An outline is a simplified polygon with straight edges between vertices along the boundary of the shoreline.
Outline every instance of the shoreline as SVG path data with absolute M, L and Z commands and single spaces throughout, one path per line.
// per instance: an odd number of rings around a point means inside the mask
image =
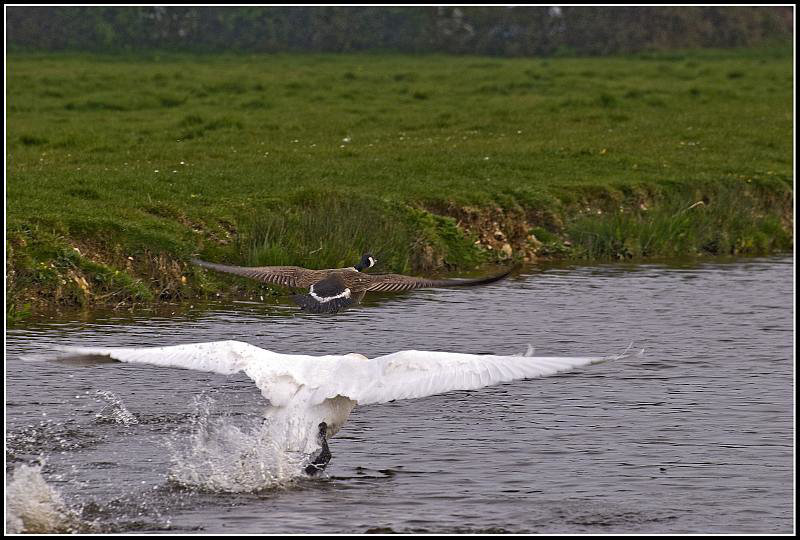
M 670 215 L 657 205 L 638 212 L 622 207 L 619 213 L 604 213 L 600 203 L 566 219 L 558 231 L 529 223 L 527 215 L 536 215 L 535 211 L 525 212 L 518 208 L 508 211 L 496 206 L 485 208 L 449 206 L 447 215 L 427 213 L 440 223 L 431 231 L 420 230 L 415 252 L 408 255 L 414 263 L 409 274 L 474 278 L 477 269 L 488 273 L 499 266 L 522 263 L 527 267 L 539 265 L 590 265 L 625 262 L 635 264 L 682 260 L 700 263 L 722 258 L 777 256 L 791 252 L 793 246 L 791 206 L 785 206 L 782 215 L 767 214 L 752 200 L 747 213 L 752 222 L 737 232 L 730 229 L 715 232 L 729 238 L 723 250 L 711 251 L 708 245 L 693 244 L 688 252 L 660 251 L 633 254 L 643 230 L 654 227 L 654 222 L 667 216 L 666 231 L 683 238 L 696 227 L 705 227 L 709 214 L 731 212 L 730 207 L 715 208 L 715 203 L 707 198 Z M 28 244 L 18 236 L 9 243 L 10 261 L 7 282 L 12 303 L 7 303 L 7 319 L 13 323 L 22 323 L 41 314 L 79 313 L 94 309 L 124 311 L 158 309 L 163 306 L 186 305 L 222 299 L 237 301 L 286 296 L 288 289 L 194 267 L 186 258 L 161 253 L 147 255 L 147 262 L 137 264 L 133 257 L 120 257 L 107 250 L 85 244 L 83 250 L 67 240 L 61 250 L 59 267 L 51 262 L 49 281 L 15 288 L 15 262 Z M 761 230 L 766 223 L 773 228 L 776 220 L 781 221 L 780 234 L 767 238 Z M 592 227 L 600 232 L 594 237 L 575 235 L 582 227 Z M 616 250 L 597 257 L 597 244 Z M 785 204 L 791 205 L 792 191 L 783 192 Z M 378 267 L 377 272 L 393 272 L 394 268 Z M 226 260 L 232 264 L 247 264 L 240 260 Z
M 218 296 L 213 293 L 206 297 L 173 301 L 168 300 L 146 304 L 129 305 L 117 308 L 104 304 L 89 306 L 85 308 L 75 307 L 54 306 L 43 309 L 23 318 L 9 319 L 7 325 L 8 329 L 23 328 L 29 325 L 46 324 L 54 320 L 75 320 L 90 321 L 96 318 L 113 317 L 114 319 L 131 317 L 135 318 L 147 313 L 157 317 L 167 317 L 188 312 L 204 313 L 211 309 L 230 307 L 235 305 L 256 307 L 278 313 L 281 309 L 286 309 L 286 316 L 292 316 L 301 313 L 289 299 L 288 288 L 282 291 L 276 286 L 272 295 L 264 297 L 262 289 L 238 288 L 228 290 Z M 673 268 L 693 268 L 705 265 L 718 265 L 733 264 L 744 261 L 756 262 L 773 259 L 787 259 L 792 257 L 793 251 L 760 255 L 738 256 L 731 255 L 715 256 L 654 257 L 646 259 L 618 261 L 554 260 L 541 260 L 537 262 L 525 263 L 509 277 L 512 279 L 519 274 L 543 272 L 554 269 L 575 269 L 600 266 L 629 267 L 633 269 L 641 265 L 652 265 Z M 462 274 L 455 274 L 449 277 L 468 277 Z M 378 295 L 388 296 L 392 293 L 374 293 Z M 488 265 L 484 270 L 491 269 Z

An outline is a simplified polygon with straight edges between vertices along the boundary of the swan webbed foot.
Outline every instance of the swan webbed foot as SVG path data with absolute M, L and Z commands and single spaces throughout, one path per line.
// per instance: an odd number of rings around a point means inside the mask
M 305 469 L 306 474 L 313 476 L 323 471 L 331 459 L 332 455 L 329 449 L 326 438 L 327 430 L 327 425 L 324 421 L 319 424 L 318 441 L 321 447 L 321 448 L 313 457 L 310 464 Z

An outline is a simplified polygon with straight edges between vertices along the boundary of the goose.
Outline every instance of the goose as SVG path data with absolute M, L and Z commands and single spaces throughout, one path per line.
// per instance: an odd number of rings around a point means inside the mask
M 368 253 L 363 255 L 359 263 L 352 267 L 333 269 L 312 270 L 294 266 L 247 267 L 218 264 L 191 258 L 192 263 L 205 268 L 293 288 L 308 288 L 309 293 L 292 295 L 292 300 L 304 310 L 315 313 L 335 313 L 360 302 L 367 291 L 398 292 L 418 288 L 470 286 L 492 283 L 508 276 L 516 267 L 510 268 L 499 274 L 483 278 L 459 280 L 451 279 L 434 279 L 420 278 L 396 274 L 367 274 L 363 271 L 373 266 L 378 261 Z
M 323 471 L 332 458 L 328 442 L 344 425 L 355 406 L 384 403 L 396 400 L 420 398 L 457 390 L 473 390 L 505 382 L 543 377 L 585 365 L 643 355 L 644 350 L 634 352 L 632 343 L 623 353 L 609 356 L 575 357 L 535 357 L 531 345 L 524 354 L 512 356 L 467 354 L 463 353 L 405 350 L 369 359 L 357 353 L 318 356 L 276 353 L 241 341 L 228 340 L 211 342 L 140 348 L 58 347 L 62 353 L 61 360 L 73 362 L 119 362 L 196 370 L 227 375 L 242 372 L 253 380 L 269 404 L 265 416 L 301 417 L 301 451 L 308 457 L 304 472 L 312 477 Z

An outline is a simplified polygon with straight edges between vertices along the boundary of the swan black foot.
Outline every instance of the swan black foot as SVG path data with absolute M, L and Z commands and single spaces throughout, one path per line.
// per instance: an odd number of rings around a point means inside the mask
M 323 422 L 319 424 L 318 441 L 321 446 L 321 448 L 314 456 L 310 464 L 305 469 L 306 474 L 313 476 L 323 471 L 331 459 L 332 455 L 329 449 L 326 438 L 327 428 L 327 424 Z

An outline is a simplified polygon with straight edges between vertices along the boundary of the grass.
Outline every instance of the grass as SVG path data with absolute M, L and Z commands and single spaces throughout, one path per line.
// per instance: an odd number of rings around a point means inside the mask
M 338 193 L 310 189 L 292 195 L 278 207 L 264 213 L 245 217 L 241 221 L 242 227 L 235 252 L 246 255 L 245 264 L 254 266 L 267 265 L 294 265 L 333 268 L 352 266 L 365 253 L 380 254 L 381 267 L 401 272 L 409 272 L 423 268 L 433 269 L 437 266 L 432 260 L 426 261 L 419 258 L 425 255 L 417 244 L 432 246 L 441 251 L 449 251 L 452 259 L 474 265 L 485 260 L 465 235 L 458 234 L 453 221 L 406 205 L 384 202 L 355 194 L 343 198 Z
M 692 198 L 684 194 L 671 194 L 651 210 L 631 211 L 621 207 L 618 212 L 596 215 L 590 214 L 573 220 L 568 227 L 567 236 L 576 239 L 576 255 L 588 259 L 638 259 L 652 257 L 676 257 L 727 254 L 763 254 L 784 250 L 793 243 L 791 231 L 781 223 L 781 213 L 773 210 L 783 208 L 789 201 L 782 198 L 771 202 L 768 196 L 759 197 L 741 193 L 740 189 L 724 185 L 703 190 L 704 195 Z
M 82 54 L 10 54 L 7 59 L 7 313 L 23 313 L 47 305 L 91 305 L 97 302 L 133 303 L 206 294 L 231 281 L 205 275 L 186 265 L 189 255 L 242 264 L 297 264 L 324 268 L 354 263 L 362 251 L 373 250 L 385 271 L 416 272 L 445 268 L 464 269 L 508 255 L 499 249 L 508 242 L 515 257 L 538 255 L 600 259 L 712 253 L 754 254 L 792 248 L 792 53 L 790 48 L 730 51 L 703 51 L 604 58 L 510 59 L 471 57 L 378 55 L 176 55 L 102 56 Z

